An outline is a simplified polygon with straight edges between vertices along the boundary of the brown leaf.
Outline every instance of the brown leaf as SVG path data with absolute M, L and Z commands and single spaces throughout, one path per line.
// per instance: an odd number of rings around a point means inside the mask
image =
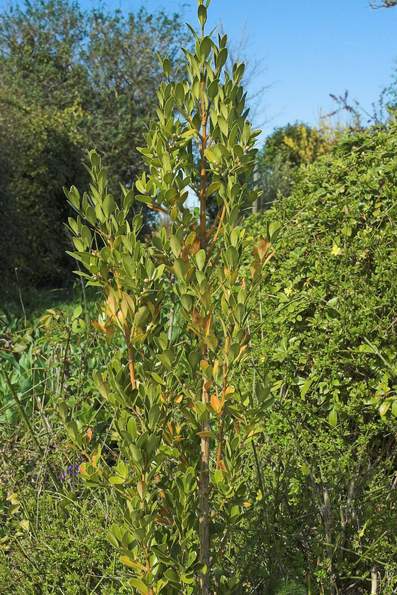
M 266 240 L 262 238 L 258 243 L 256 247 L 256 251 L 261 261 L 263 261 L 266 256 L 269 252 L 271 248 L 271 243 Z

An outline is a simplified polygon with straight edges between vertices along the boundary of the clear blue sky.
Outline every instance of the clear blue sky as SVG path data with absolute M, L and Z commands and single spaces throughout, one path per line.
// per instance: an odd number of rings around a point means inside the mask
M 397 9 L 372 10 L 369 6 L 369 0 L 212 0 L 210 19 L 213 24 L 221 24 L 236 45 L 244 35 L 248 40 L 247 54 L 250 61 L 262 61 L 262 70 L 255 83 L 256 87 L 271 86 L 264 91 L 256 116 L 257 121 L 263 126 L 265 132 L 269 132 L 273 127 L 297 120 L 315 124 L 321 112 L 326 113 L 335 107 L 328 93 L 342 94 L 348 88 L 350 96 L 358 99 L 367 108 L 378 98 L 382 88 L 390 82 L 392 72 L 397 60 Z M 171 11 L 179 10 L 184 2 L 179 0 L 104 0 L 104 5 L 128 10 L 143 5 L 149 9 L 164 8 Z M 197 4 L 195 0 L 188 3 L 183 10 L 186 20 L 194 19 Z M 83 5 L 89 7 L 94 5 L 93 0 L 83 0 Z

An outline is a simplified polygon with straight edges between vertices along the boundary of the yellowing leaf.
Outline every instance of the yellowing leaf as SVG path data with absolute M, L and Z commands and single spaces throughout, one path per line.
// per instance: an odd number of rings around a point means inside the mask
M 263 260 L 269 252 L 271 248 L 271 243 L 264 239 L 260 239 L 256 247 L 257 252 L 260 259 L 261 260 Z
M 391 405 L 391 401 L 387 400 L 380 405 L 379 409 L 379 413 L 382 418 L 388 411 Z
M 138 570 L 145 570 L 145 567 L 140 563 L 134 560 L 128 556 L 127 555 L 123 555 L 121 556 L 120 557 L 120 562 L 129 567 Z
M 143 499 L 144 483 L 145 482 L 139 481 L 137 485 L 137 490 L 139 495 L 141 499 Z
M 223 406 L 223 401 L 220 400 L 216 394 L 213 394 L 210 400 L 211 406 L 217 415 L 218 415 L 222 412 Z
M 199 270 L 202 271 L 204 267 L 206 258 L 206 253 L 204 249 L 202 249 L 198 251 L 195 256 L 197 265 Z
M 199 436 L 201 438 L 210 438 L 212 436 L 212 432 L 207 430 L 208 431 L 203 431 L 197 432 L 197 436 Z

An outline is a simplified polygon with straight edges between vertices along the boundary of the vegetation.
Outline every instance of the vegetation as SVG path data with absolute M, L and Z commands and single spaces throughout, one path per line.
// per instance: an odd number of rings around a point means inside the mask
M 2 15 L 9 46 L 2 52 L 0 128 L 9 135 L 13 124 L 15 146 L 1 142 L 0 206 L 13 224 L 2 237 L 2 274 L 10 278 L 18 264 L 19 290 L 13 299 L 2 298 L 0 313 L 0 593 L 213 593 L 393 595 L 397 588 L 397 377 L 396 360 L 397 230 L 397 125 L 391 85 L 388 121 L 382 124 L 339 130 L 296 124 L 277 129 L 257 154 L 242 87 L 243 64 L 227 70 L 227 38 L 206 36 L 207 3 L 198 3 L 199 26 L 181 59 L 176 43 L 184 36 L 177 16 L 81 14 L 76 4 L 36 2 Z M 133 74 L 146 88 L 149 104 L 116 131 L 98 126 L 113 117 L 112 103 L 120 116 L 136 108 L 126 85 L 113 89 L 113 68 L 133 72 L 137 43 L 148 78 Z M 64 271 L 62 220 L 68 217 L 69 252 L 77 263 L 78 280 L 67 289 L 38 291 L 24 287 L 27 261 L 32 265 L 32 281 L 48 284 Z M 257 198 L 253 172 L 256 165 L 267 211 L 243 218 Z M 88 143 L 95 142 L 104 156 L 91 150 L 87 170 L 80 165 Z M 155 104 L 156 90 L 159 106 L 148 134 L 142 132 Z M 70 209 L 61 199 L 59 183 L 73 185 L 68 194 Z M 35 54 L 35 63 L 29 83 L 20 74 Z M 162 60 L 160 68 L 150 58 L 158 41 Z M 64 38 L 59 33 L 60 11 L 65 10 Z M 198 209 L 186 208 L 193 194 L 197 196 Z M 135 133 L 130 157 L 127 127 Z M 11 234 L 21 238 L 17 256 Z M 45 233 L 53 254 L 43 250 Z M 50 210 L 48 189 L 56 197 Z M 93 103 L 94 85 L 101 89 Z M 37 217 L 37 230 L 27 225 Z
M 387 127 L 344 136 L 332 152 L 307 168 L 305 174 L 289 197 L 279 201 L 267 215 L 247 222 L 247 227 L 255 238 L 272 221 L 281 225 L 270 267 L 270 276 L 260 299 L 261 334 L 256 337 L 258 360 L 271 385 L 279 394 L 266 425 L 264 446 L 261 455 L 264 467 L 266 502 L 262 535 L 268 534 L 270 527 L 277 527 L 278 534 L 260 550 L 259 558 L 269 557 L 270 576 L 285 575 L 285 568 L 304 568 L 311 577 L 314 592 L 332 587 L 339 592 L 367 592 L 373 564 L 382 577 L 381 593 L 393 593 L 397 575 L 395 534 L 397 518 L 395 486 L 396 460 L 396 416 L 397 410 L 394 355 L 396 346 L 395 321 L 396 262 L 395 192 L 397 165 L 395 158 L 397 125 L 393 120 Z
M 179 15 L 169 16 L 162 12 L 152 15 L 143 10 L 125 15 L 119 12 L 112 14 L 95 9 L 84 13 L 73 0 L 35 0 L 3 11 L 0 17 L 0 109 L 0 209 L 6 213 L 1 219 L 0 246 L 3 256 L 0 263 L 1 274 L 10 283 L 16 282 L 14 270 L 18 266 L 19 285 L 54 286 L 63 283 L 71 268 L 71 262 L 65 254 L 68 244 L 65 228 L 68 212 L 62 188 L 74 184 L 84 188 L 88 180 L 83 164 L 87 149 L 94 146 L 103 153 L 115 188 L 121 183 L 131 186 L 135 177 L 142 167 L 142 161 L 136 147 L 143 143 L 144 132 L 154 112 L 161 70 L 157 57 L 158 53 L 169 55 L 171 70 L 176 68 L 180 57 L 179 48 L 185 37 Z
M 125 341 L 124 353 L 117 348 L 103 373 L 98 370 L 96 377 L 98 389 L 114 411 L 114 424 L 120 456 L 115 467 L 108 468 L 99 448 L 95 448 L 82 472 L 91 486 L 107 487 L 119 495 L 125 505 L 124 514 L 111 529 L 112 542 L 119 550 L 120 560 L 134 572 L 129 584 L 145 595 L 162 591 L 194 593 L 237 588 L 238 580 L 223 563 L 223 555 L 230 550 L 231 533 L 244 521 L 244 505 L 249 494 L 240 480 L 246 461 L 246 442 L 255 432 L 256 417 L 260 421 L 261 402 L 255 407 L 243 393 L 239 380 L 249 345 L 247 321 L 253 306 L 241 266 L 245 234 L 239 225 L 241 207 L 258 196 L 249 187 L 255 160 L 254 142 L 258 132 L 252 130 L 246 118 L 244 91 L 240 83 L 245 66 L 235 63 L 232 76 L 223 73 L 227 58 L 226 36 L 219 36 L 217 43 L 204 32 L 208 9 L 201 2 L 198 9 L 200 32 L 194 32 L 195 53 L 186 52 L 186 80 L 160 85 L 158 117 L 142 151 L 148 170 L 135 182 L 139 195 L 125 188 L 119 207 L 109 192 L 107 179 L 97 154 L 91 152 L 90 193 L 81 196 L 73 186 L 67 197 L 79 216 L 69 220 L 76 252 L 71 253 L 89 273 L 80 273 L 89 285 L 100 286 L 105 296 L 104 315 L 99 324 L 105 334 L 120 333 Z M 135 198 L 167 217 L 168 223 L 145 244 L 139 240 L 141 221 L 137 216 L 131 226 L 127 219 Z M 262 240 L 258 245 L 252 262 L 251 287 L 260 279 L 260 270 L 272 255 L 269 242 Z M 198 187 L 199 217 L 184 206 L 189 188 Z M 210 228 L 207 219 L 207 202 L 217 200 L 218 214 Z M 165 78 L 170 76 L 169 60 L 163 62 Z M 262 396 L 259 384 L 256 393 Z
M 290 124 L 276 129 L 266 140 L 262 149 L 259 154 L 256 173 L 258 186 L 262 189 L 262 194 L 260 199 L 259 210 L 265 210 L 270 207 L 279 195 L 286 196 L 290 194 L 302 168 L 307 165 L 312 163 L 330 150 L 335 143 L 339 132 L 322 122 L 319 128 L 313 128 L 303 123 Z

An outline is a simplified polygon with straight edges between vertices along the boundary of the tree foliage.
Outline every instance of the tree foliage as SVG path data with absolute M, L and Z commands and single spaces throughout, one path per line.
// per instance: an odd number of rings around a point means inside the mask
M 162 12 L 152 15 L 142 9 L 134 14 L 108 13 L 98 10 L 83 12 L 77 3 L 70 0 L 34 0 L 21 6 L 16 5 L 0 14 L 0 117 L 2 168 L 0 203 L 5 228 L 11 216 L 15 234 L 2 234 L 2 252 L 8 256 L 2 263 L 2 271 L 9 272 L 16 266 L 21 268 L 20 279 L 43 284 L 62 283 L 68 264 L 64 256 L 67 239 L 64 230 L 67 212 L 62 195 L 62 187 L 77 184 L 83 187 L 87 180 L 82 161 L 88 147 L 95 146 L 104 151 L 115 188 L 121 183 L 130 185 L 143 164 L 135 147 L 142 143 L 144 132 L 154 111 L 156 91 L 161 79 L 161 71 L 156 54 L 165 51 L 170 55 L 172 70 L 179 59 L 177 48 L 184 35 L 178 15 L 168 16 Z
M 328 152 L 335 141 L 336 132 L 323 123 L 319 128 L 314 128 L 302 123 L 297 123 L 278 128 L 267 138 L 259 156 L 257 170 L 258 183 L 263 191 L 263 195 L 261 199 L 261 206 L 264 210 L 269 207 L 279 194 L 285 196 L 290 193 L 295 181 L 298 168 L 310 164 L 322 155 Z
M 378 1 L 373 1 L 370 3 L 371 7 L 376 8 L 391 8 L 397 6 L 397 0 L 376 0 Z

